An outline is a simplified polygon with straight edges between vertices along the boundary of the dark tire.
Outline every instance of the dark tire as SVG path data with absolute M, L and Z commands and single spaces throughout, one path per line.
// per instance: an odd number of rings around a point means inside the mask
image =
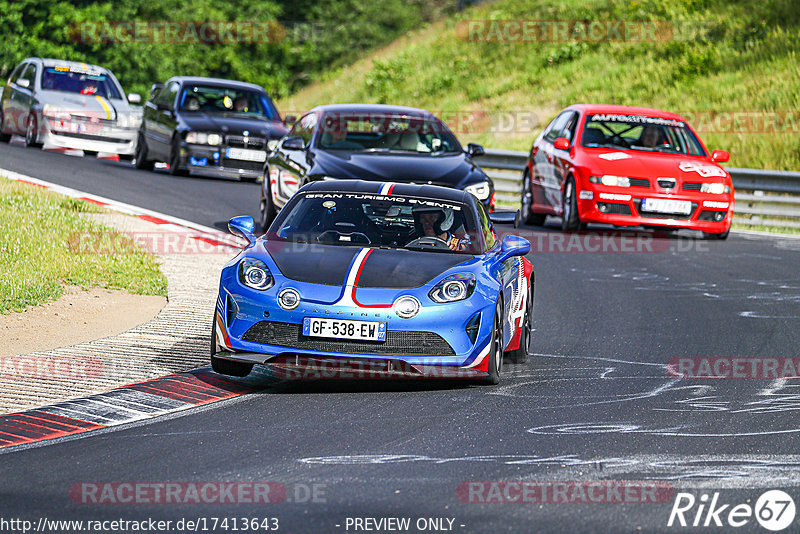
M 134 155 L 126 154 L 119 154 L 119 159 L 122 161 L 131 161 L 134 159 Z
M 503 365 L 502 336 L 502 309 L 501 302 L 498 300 L 495 311 L 493 323 L 494 323 L 492 338 L 488 356 L 488 374 L 481 382 L 486 385 L 496 385 L 499 383 Z
M 98 153 L 97 151 L 87 150 L 83 150 L 84 156 L 87 157 L 95 157 L 99 154 Z
M 266 192 L 266 197 L 261 199 L 260 206 L 260 221 L 263 232 L 266 232 L 270 225 L 277 215 L 277 210 L 272 201 L 272 197 L 268 178 L 264 176 Z
M 567 181 L 564 191 L 563 202 L 564 210 L 562 216 L 562 224 L 561 226 L 563 231 L 576 231 L 585 229 L 585 224 L 581 223 L 577 207 L 577 197 L 574 179 L 570 176 Z
M 721 233 L 709 233 L 703 232 L 704 238 L 710 240 L 726 240 L 731 230 L 729 229 Z
M 11 138 L 11 134 L 5 133 L 2 132 L 2 128 L 5 123 L 4 115 L 1 109 L 0 110 L 0 142 L 7 143 L 9 142 Z
M 527 168 L 523 171 L 521 197 L 521 212 L 523 216 L 524 223 L 529 225 L 540 226 L 544 224 L 546 218 L 546 214 L 540 214 L 532 211 L 533 206 L 533 196 L 530 176 Z
M 252 369 L 254 364 L 242 363 L 223 359 L 215 357 L 216 337 L 216 325 L 212 323 L 212 329 L 210 350 L 211 354 L 211 365 L 213 370 L 217 373 L 237 377 L 244 377 L 249 375 Z
M 148 152 L 146 143 L 143 135 L 139 134 L 137 142 L 135 157 L 135 168 L 142 170 L 147 170 L 152 171 L 154 168 L 154 162 L 148 159 Z
M 42 144 L 38 142 L 38 122 L 34 114 L 30 114 L 26 126 L 25 144 L 27 148 L 28 147 L 40 148 Z
M 525 314 L 522 321 L 522 329 L 519 346 L 517 349 L 509 351 L 505 354 L 512 363 L 521 364 L 526 362 L 528 358 L 528 349 L 530 342 L 531 324 L 532 320 L 533 302 L 533 291 L 529 288 Z
M 173 139 L 172 146 L 170 153 L 169 169 L 169 173 L 174 176 L 185 176 L 189 173 L 185 170 L 180 168 L 180 152 L 179 141 L 177 137 Z

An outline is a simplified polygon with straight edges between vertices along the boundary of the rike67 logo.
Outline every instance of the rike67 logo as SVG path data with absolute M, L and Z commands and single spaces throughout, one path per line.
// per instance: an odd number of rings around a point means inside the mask
M 780 531 L 786 529 L 794 522 L 796 511 L 794 500 L 786 492 L 779 490 L 769 490 L 762 494 L 752 506 L 749 499 L 744 503 L 724 503 L 717 491 L 711 496 L 705 493 L 698 498 L 694 494 L 682 492 L 677 494 L 666 526 L 693 527 L 727 527 L 738 528 L 747 525 L 754 525 L 754 520 L 762 527 L 770 531 Z

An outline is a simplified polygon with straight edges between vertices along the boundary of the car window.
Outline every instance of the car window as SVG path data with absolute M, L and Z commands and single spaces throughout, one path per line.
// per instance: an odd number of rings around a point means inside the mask
M 558 137 L 566 138 L 571 143 L 575 134 L 576 128 L 578 121 L 578 112 L 573 112 L 568 118 L 566 124 L 561 132 Z
M 548 130 L 544 135 L 544 139 L 552 143 L 558 138 L 570 118 L 574 112 L 570 111 L 565 111 L 560 114 L 551 124 Z
M 98 96 L 113 99 L 121 99 L 117 86 L 107 73 L 96 69 L 74 68 L 66 66 L 45 67 L 42 79 L 42 89 L 47 90 L 74 93 L 90 96 Z
M 278 115 L 276 110 L 266 95 L 260 92 L 241 88 L 216 85 L 185 84 L 182 91 L 178 103 L 180 111 L 214 113 L 218 113 L 252 118 L 269 119 L 276 119 Z
M 484 209 L 482 203 L 476 203 L 478 211 L 479 223 L 484 240 L 487 251 L 491 249 L 496 245 L 496 236 L 492 225 Z
M 296 136 L 300 137 L 304 140 L 305 144 L 309 143 L 312 137 L 314 129 L 317 123 L 317 117 L 315 113 L 309 113 L 300 118 L 299 122 L 298 120 L 290 131 L 289 136 Z
M 20 64 L 12 71 L 12 72 L 8 79 L 8 83 L 12 83 L 16 82 L 19 76 L 27 65 L 28 64 L 24 62 Z
M 30 82 L 29 88 L 33 89 L 36 73 L 36 67 L 34 63 L 29 63 L 27 67 L 19 78 L 19 80 L 26 80 Z
M 581 140 L 581 146 L 625 149 L 641 151 L 659 152 L 707 156 L 699 141 L 684 121 L 639 115 L 607 114 L 589 114 L 586 119 Z
M 156 96 L 155 103 L 158 105 L 165 105 L 171 108 L 174 103 L 178 93 L 179 85 L 177 82 L 173 82 L 168 85 L 164 87 L 157 97 Z
M 482 252 L 481 233 L 472 210 L 467 204 L 425 197 L 386 195 L 358 192 L 309 192 L 297 194 L 281 212 L 273 227 L 278 229 L 268 235 L 269 240 L 276 240 L 344 246 L 367 246 L 449 253 L 473 254 Z
M 402 113 L 387 114 L 382 112 L 331 112 L 325 113 L 321 120 L 321 133 L 317 142 L 319 147 L 330 150 L 343 150 L 376 153 L 400 153 L 423 154 L 432 156 L 463 152 L 460 144 L 441 121 L 434 117 Z

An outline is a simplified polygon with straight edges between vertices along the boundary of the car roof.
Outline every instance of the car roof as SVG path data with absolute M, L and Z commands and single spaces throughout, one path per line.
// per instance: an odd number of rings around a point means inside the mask
M 685 121 L 680 115 L 673 113 L 653 108 L 618 105 L 588 104 L 576 104 L 566 108 L 577 110 L 589 114 L 612 114 L 635 115 L 647 116 L 648 117 Z
M 471 204 L 470 200 L 475 197 L 469 193 L 462 190 L 434 185 L 369 181 L 361 180 L 335 179 L 329 180 L 314 181 L 304 186 L 303 191 L 326 192 L 336 193 L 341 192 L 348 192 L 378 194 L 387 189 L 387 184 L 391 184 L 391 195 L 421 197 L 431 199 Z
M 333 104 L 316 106 L 308 112 L 314 112 L 325 113 L 329 112 L 361 114 L 366 113 L 400 114 L 413 115 L 436 118 L 431 112 L 424 109 L 405 106 L 378 104 L 351 103 L 347 104 Z
M 219 78 L 184 76 L 176 76 L 167 80 L 167 84 L 176 81 L 183 84 L 202 84 L 223 86 L 232 87 L 243 89 L 255 90 L 265 92 L 264 88 L 258 85 L 242 81 Z
M 110 72 L 106 68 L 96 65 L 88 63 L 60 59 L 48 58 L 31 57 L 24 60 L 27 61 L 36 60 L 41 61 L 43 66 L 46 67 L 65 66 L 71 69 L 80 70 L 90 70 L 101 71 L 105 73 Z

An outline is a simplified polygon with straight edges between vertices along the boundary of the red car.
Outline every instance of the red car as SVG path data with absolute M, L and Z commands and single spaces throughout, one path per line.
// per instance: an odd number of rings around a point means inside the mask
M 585 228 L 586 223 L 602 223 L 620 226 L 642 226 L 669 229 L 685 228 L 702 231 L 709 238 L 726 239 L 731 226 L 734 203 L 734 193 L 731 176 L 718 164 L 729 160 L 729 152 L 717 150 L 710 154 L 697 135 L 681 116 L 655 109 L 606 105 L 573 105 L 563 110 L 534 141 L 523 176 L 522 197 L 522 214 L 527 224 L 542 225 L 547 215 L 562 216 L 562 230 L 577 230 Z

